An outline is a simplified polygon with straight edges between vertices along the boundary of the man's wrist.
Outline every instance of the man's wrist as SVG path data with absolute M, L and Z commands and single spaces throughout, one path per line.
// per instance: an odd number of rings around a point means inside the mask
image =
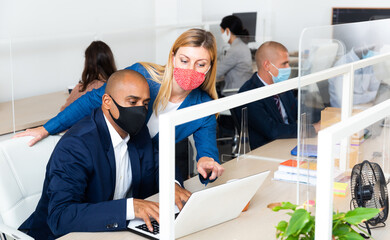
M 131 220 L 135 218 L 134 207 L 134 203 L 133 198 L 129 198 L 127 199 L 126 210 L 126 220 Z

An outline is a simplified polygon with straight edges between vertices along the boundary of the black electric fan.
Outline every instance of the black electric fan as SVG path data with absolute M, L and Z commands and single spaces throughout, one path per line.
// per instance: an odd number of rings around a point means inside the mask
M 372 218 L 365 222 L 366 227 L 369 234 L 371 235 L 371 232 L 369 226 L 376 226 L 378 227 L 385 226 L 385 222 L 388 216 L 389 203 L 388 202 L 388 194 L 385 177 L 381 168 L 378 164 L 370 162 L 366 160 L 361 163 L 354 166 L 352 170 L 351 177 L 351 202 L 354 208 L 358 207 L 373 208 L 383 209 L 378 215 Z

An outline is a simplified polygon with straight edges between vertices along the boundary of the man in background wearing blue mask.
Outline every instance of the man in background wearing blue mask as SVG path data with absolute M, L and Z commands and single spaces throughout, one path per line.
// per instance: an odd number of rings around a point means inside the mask
M 364 104 L 374 101 L 377 96 L 378 91 L 380 87 L 381 81 L 377 79 L 375 75 L 373 66 L 367 66 L 367 67 L 356 69 L 354 73 L 353 105 L 357 105 Z M 340 108 L 342 104 L 342 80 L 343 76 L 342 75 L 334 77 L 328 80 L 329 84 L 329 88 L 330 102 L 331 107 L 335 107 Z M 371 50 L 367 50 L 357 49 L 352 48 L 351 50 L 339 59 L 337 61 L 334 66 L 338 66 L 368 58 L 374 56 L 375 52 Z
M 235 111 L 239 119 L 241 119 L 241 109 L 248 106 L 248 123 L 249 137 L 251 149 L 254 149 L 274 140 L 284 138 L 293 138 L 297 137 L 297 113 L 298 111 L 296 99 L 291 90 L 283 93 L 260 100 L 237 108 Z M 254 73 L 252 77 L 240 88 L 239 93 L 262 87 L 287 80 L 291 73 L 291 69 L 289 65 L 289 56 L 288 51 L 285 46 L 277 42 L 271 41 L 262 44 L 256 52 L 256 63 L 258 68 L 258 72 Z M 318 125 L 312 126 L 314 127 L 308 131 L 315 132 Z

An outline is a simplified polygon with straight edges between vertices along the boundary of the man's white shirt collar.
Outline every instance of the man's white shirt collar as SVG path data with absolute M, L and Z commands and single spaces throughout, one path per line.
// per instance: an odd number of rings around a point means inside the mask
M 110 134 L 111 140 L 113 147 L 116 166 L 116 179 L 114 195 L 114 200 L 119 199 L 125 197 L 126 193 L 131 190 L 132 175 L 131 168 L 130 157 L 128 153 L 127 143 L 130 139 L 129 134 L 123 139 L 111 124 L 108 120 L 104 114 L 103 115 L 105 120 Z M 135 218 L 133 198 L 127 198 L 126 203 L 126 220 L 130 220 Z
M 256 74 L 258 78 L 264 85 L 265 86 L 270 85 L 268 84 L 262 80 L 258 74 L 257 72 Z
M 103 115 L 105 120 L 109 131 L 113 147 L 113 148 L 117 147 L 123 140 L 126 143 L 130 140 L 130 138 L 129 134 L 123 139 L 122 138 L 119 134 L 111 124 L 108 120 L 104 114 Z
M 288 124 L 288 117 L 283 104 L 282 100 L 280 98 L 280 104 L 282 117 L 285 124 Z M 268 84 L 264 81 L 262 80 L 258 74 L 258 73 L 256 74 L 258 78 L 264 85 L 264 86 L 268 86 L 270 84 Z

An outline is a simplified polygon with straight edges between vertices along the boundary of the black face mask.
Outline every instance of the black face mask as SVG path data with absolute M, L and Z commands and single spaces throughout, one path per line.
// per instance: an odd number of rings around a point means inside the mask
M 118 120 L 114 118 L 109 110 L 110 115 L 115 123 L 121 128 L 128 133 L 131 137 L 136 135 L 142 128 L 144 126 L 147 114 L 147 110 L 145 106 L 125 107 L 120 106 L 114 99 L 110 96 L 114 103 L 118 109 L 119 113 L 119 115 Z

